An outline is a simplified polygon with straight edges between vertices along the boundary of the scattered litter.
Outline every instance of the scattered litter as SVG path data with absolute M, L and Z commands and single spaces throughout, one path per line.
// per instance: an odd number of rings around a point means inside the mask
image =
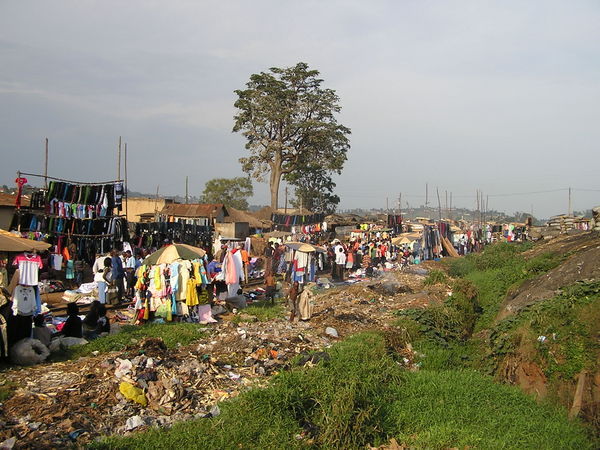
M 119 390 L 124 397 L 137 403 L 143 406 L 147 406 L 147 400 L 144 394 L 143 390 L 140 389 L 127 382 L 121 382 L 119 386 Z
M 336 329 L 332 327 L 327 327 L 325 330 L 325 334 L 332 337 L 337 338 L 339 337 L 338 333 Z
M 143 420 L 138 414 L 127 419 L 125 427 L 127 431 L 130 431 L 144 425 L 145 424 Z

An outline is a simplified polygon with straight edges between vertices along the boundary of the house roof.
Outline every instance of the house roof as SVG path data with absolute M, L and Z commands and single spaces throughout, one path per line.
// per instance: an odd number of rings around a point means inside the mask
M 250 213 L 245 211 L 239 210 L 232 207 L 227 207 L 228 214 L 224 220 L 226 223 L 241 222 L 247 222 L 251 228 L 266 228 L 270 227 L 270 221 L 266 220 L 261 220 L 256 217 Z
M 224 215 L 227 215 L 227 210 L 223 204 L 177 204 L 166 204 L 162 210 L 161 209 L 160 215 L 174 216 L 177 217 L 188 217 L 193 218 L 198 217 L 209 218 L 213 218 L 219 215 L 222 210 Z
M 10 206 L 14 207 L 16 202 L 16 195 L 14 194 L 0 193 L 0 206 Z M 24 206 L 29 206 L 30 202 L 30 200 L 28 196 L 21 196 L 21 205 Z

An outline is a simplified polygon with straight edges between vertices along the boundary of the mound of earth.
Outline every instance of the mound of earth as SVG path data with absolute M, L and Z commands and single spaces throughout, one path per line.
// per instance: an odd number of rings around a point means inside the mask
M 578 235 L 562 237 L 543 245 L 537 247 L 525 255 L 529 258 L 548 252 L 554 252 L 562 254 L 571 253 L 569 257 L 557 267 L 535 278 L 526 281 L 516 290 L 508 294 L 501 307 L 497 320 L 501 320 L 533 304 L 553 297 L 564 287 L 579 281 L 600 279 L 600 233 L 586 233 Z

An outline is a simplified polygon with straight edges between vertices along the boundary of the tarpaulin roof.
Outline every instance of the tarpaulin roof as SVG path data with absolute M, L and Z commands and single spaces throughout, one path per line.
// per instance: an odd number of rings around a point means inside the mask
M 47 249 L 52 245 L 45 242 L 31 240 L 17 236 L 16 235 L 5 230 L 0 229 L 0 251 L 11 252 L 20 252 L 37 250 L 38 251 L 42 251 Z

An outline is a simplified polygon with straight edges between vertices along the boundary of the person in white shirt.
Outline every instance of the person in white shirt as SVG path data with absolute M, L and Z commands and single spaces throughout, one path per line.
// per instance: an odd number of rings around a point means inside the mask
M 338 279 L 339 281 L 343 281 L 344 277 L 344 272 L 347 258 L 343 246 L 339 245 L 337 249 L 336 256 L 337 273 Z
M 127 286 L 126 293 L 126 297 L 130 299 L 134 297 L 134 288 L 136 281 L 135 279 L 136 261 L 135 257 L 132 255 L 130 250 L 126 250 L 124 253 L 124 267 Z

